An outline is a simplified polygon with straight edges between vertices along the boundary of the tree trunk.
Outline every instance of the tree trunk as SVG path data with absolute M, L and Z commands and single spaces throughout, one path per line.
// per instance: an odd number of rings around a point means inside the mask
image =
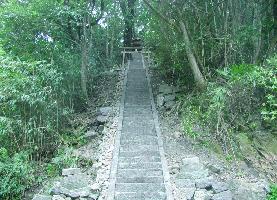
M 87 26 L 86 28 L 87 21 L 87 17 L 84 17 L 83 26 L 83 33 L 81 41 L 81 86 L 82 92 L 87 101 L 88 100 L 87 83 L 87 75 L 88 57 L 88 48 L 87 41 L 88 43 L 87 32 Z
M 205 80 L 200 70 L 198 65 L 194 54 L 191 48 L 191 45 L 187 30 L 187 29 L 184 22 L 182 21 L 180 21 L 180 26 L 183 36 L 185 44 L 185 48 L 187 56 L 189 61 L 190 67 L 192 71 L 196 85 L 197 87 L 201 89 L 205 88 L 206 82 L 205 84 Z
M 131 46 L 132 40 L 134 37 L 134 26 L 135 8 L 135 4 L 136 0 L 128 0 L 126 5 L 126 0 L 121 0 L 120 3 L 120 7 L 121 7 L 124 18 L 125 25 L 124 36 L 124 46 Z

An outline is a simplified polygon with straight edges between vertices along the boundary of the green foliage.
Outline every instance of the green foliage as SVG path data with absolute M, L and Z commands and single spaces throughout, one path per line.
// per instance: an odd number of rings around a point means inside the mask
M 269 123 L 271 129 L 276 128 L 276 85 L 276 64 L 274 64 L 275 58 L 271 58 L 266 66 L 261 67 L 247 64 L 237 65 L 218 71 L 219 75 L 216 81 L 209 83 L 205 92 L 201 93 L 196 93 L 184 99 L 183 118 L 184 131 L 190 136 L 203 140 L 208 139 L 211 135 L 214 140 L 209 140 L 216 141 L 221 145 L 222 149 L 226 154 L 230 154 L 230 151 L 234 152 L 239 149 L 236 142 L 236 133 L 245 132 L 252 132 L 260 128 L 265 122 Z
M 271 188 L 271 190 L 267 197 L 267 200 L 277 200 L 277 185 L 273 185 L 269 188 Z
M 73 150 L 75 149 L 71 148 L 68 147 L 63 149 L 58 149 L 58 151 L 57 153 L 50 163 L 48 163 L 46 168 L 48 176 L 55 176 L 60 174 L 62 169 L 72 167 L 77 167 L 78 161 L 78 157 L 77 157 L 73 155 Z
M 16 153 L 24 147 L 24 149 L 38 156 L 45 155 L 55 146 L 55 141 L 57 138 L 56 131 L 59 130 L 63 122 L 62 118 L 65 116 L 66 110 L 60 106 L 58 101 L 63 93 L 60 86 L 63 78 L 61 76 L 54 67 L 44 62 L 27 62 L 15 61 L 9 58 L 0 57 L 0 79 L 1 83 L 0 88 L 0 141 L 1 145 L 12 153 Z M 10 143 L 11 140 L 15 142 Z
M 33 170 L 32 167 L 29 162 L 28 156 L 27 154 L 23 152 L 14 154 L 14 155 L 10 157 L 7 150 L 1 147 L 0 152 L 0 178 L 1 176 L 0 183 L 0 198 L 4 200 L 17 200 L 22 199 L 19 197 L 23 195 L 25 190 L 29 188 L 35 182 L 35 178 L 33 174 Z

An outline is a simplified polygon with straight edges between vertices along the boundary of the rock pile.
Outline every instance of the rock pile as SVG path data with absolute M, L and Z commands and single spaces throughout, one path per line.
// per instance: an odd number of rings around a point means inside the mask
M 182 160 L 182 165 L 180 169 L 180 173 L 177 175 L 177 179 L 175 181 L 175 185 L 176 187 L 174 192 L 176 199 L 197 200 L 232 200 L 233 196 L 226 183 L 218 181 L 211 176 L 209 176 L 209 172 L 200 162 L 198 157 L 189 157 Z
M 91 128 L 85 133 L 84 138 L 90 140 L 94 139 L 102 133 L 106 125 L 106 124 L 110 122 L 112 118 L 113 113 L 114 115 L 113 107 L 100 107 L 98 111 L 95 119 L 91 125 Z
M 67 169 L 63 169 L 62 172 L 63 177 L 60 181 L 56 182 L 50 192 L 50 195 L 37 195 L 32 199 L 35 200 L 94 200 L 98 199 L 100 192 L 100 188 L 96 185 L 94 183 L 94 185 L 90 183 L 91 178 L 86 174 L 81 172 L 82 171 L 78 168 L 71 168 Z
M 173 86 L 170 86 L 166 84 L 163 84 L 159 86 L 159 94 L 157 96 L 157 106 L 160 108 L 170 109 L 171 108 L 175 105 L 176 95 L 178 93 L 181 91 L 180 89 Z

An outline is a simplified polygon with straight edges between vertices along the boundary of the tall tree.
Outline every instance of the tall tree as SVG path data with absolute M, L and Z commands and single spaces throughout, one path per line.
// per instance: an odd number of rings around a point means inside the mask
M 195 54 L 193 50 L 192 45 L 190 38 L 189 33 L 186 26 L 186 22 L 183 19 L 183 17 L 180 9 L 176 11 L 179 13 L 179 17 L 176 20 L 178 22 L 174 23 L 173 21 L 176 21 L 172 19 L 169 19 L 162 13 L 153 6 L 151 4 L 148 0 L 143 0 L 146 5 L 160 18 L 164 21 L 170 26 L 172 26 L 179 32 L 183 35 L 183 39 L 185 44 L 186 55 L 188 59 L 190 66 L 191 70 L 193 74 L 196 85 L 198 88 L 203 89 L 205 86 L 205 80 L 200 70 L 198 62 L 197 62 Z
M 120 0 L 120 5 L 123 15 L 125 24 L 124 35 L 124 46 L 131 46 L 132 39 L 134 38 L 135 34 L 135 6 L 136 0 Z

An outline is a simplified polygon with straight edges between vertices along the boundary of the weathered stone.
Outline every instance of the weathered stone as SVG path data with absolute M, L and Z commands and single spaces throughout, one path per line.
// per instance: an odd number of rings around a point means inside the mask
M 226 191 L 224 191 L 220 193 L 215 194 L 212 198 L 212 200 L 232 200 L 232 193 L 228 190 Z M 240 197 L 239 199 L 241 200 Z
M 60 195 L 53 195 L 52 200 L 64 200 L 66 199 L 62 196 Z
M 196 187 L 200 189 L 202 189 L 211 190 L 212 188 L 212 186 L 213 178 L 209 177 L 206 178 L 196 179 Z
M 220 193 L 224 191 L 228 190 L 228 185 L 226 184 L 227 183 L 221 182 L 216 181 L 212 183 L 212 189 L 214 192 L 215 193 Z
M 108 116 L 104 116 L 100 115 L 99 117 L 98 115 L 96 119 L 99 124 L 106 124 L 104 123 L 108 122 Z
M 162 94 L 158 94 L 160 95 L 157 95 L 157 105 L 158 107 L 162 107 L 164 104 L 164 96 Z
M 66 173 L 70 176 L 65 176 L 61 181 L 60 183 L 55 185 L 55 186 L 51 191 L 52 194 L 59 195 L 64 195 L 67 197 L 73 198 L 85 197 L 89 196 L 90 192 L 90 189 L 88 188 L 89 182 L 89 178 L 87 175 L 83 174 L 76 174 L 70 175 L 71 173 Z
M 174 101 L 176 99 L 176 95 L 172 94 L 170 95 L 165 95 L 164 98 L 164 102 Z
M 210 164 L 210 165 L 207 166 L 208 169 L 212 172 L 218 174 L 220 174 L 221 170 L 221 168 L 219 166 Z
M 90 193 L 89 198 L 92 200 L 97 200 L 99 198 L 100 194 L 99 192 L 95 192 L 91 194 Z
M 174 107 L 175 103 L 175 101 L 169 101 L 165 103 L 164 106 L 166 109 L 169 109 Z
M 194 187 L 190 188 L 180 188 L 176 190 L 176 199 L 188 200 L 192 200 L 195 192 L 196 190 L 196 188 Z
M 48 195 L 43 195 L 37 194 L 37 196 L 36 194 L 32 200 L 52 200 L 52 197 Z
M 208 170 L 204 169 L 206 170 L 190 171 L 185 171 L 185 170 L 181 168 L 179 175 L 178 173 L 178 178 L 183 179 L 199 179 L 205 177 L 209 176 L 208 175 Z
M 233 184 L 232 187 L 234 189 L 233 196 L 234 199 L 245 200 L 262 200 L 266 199 L 267 192 L 265 188 L 265 185 L 260 182 L 252 183 L 247 182 L 243 181 L 236 181 L 234 186 Z
M 105 116 L 110 116 L 112 112 L 113 108 L 111 107 L 101 107 L 99 110 L 100 115 Z
M 90 188 L 92 191 L 96 191 L 100 190 L 100 185 L 97 183 L 95 183 L 91 185 Z
M 173 91 L 172 87 L 166 84 L 162 84 L 164 85 L 160 85 L 159 88 L 159 93 L 168 94 L 172 93 Z
M 175 182 L 177 188 L 191 188 L 195 187 L 195 181 L 190 179 L 176 179 Z
M 98 134 L 97 132 L 93 130 L 90 130 L 87 132 L 86 133 L 84 136 L 84 138 L 88 139 L 92 139 L 96 137 Z
M 211 191 L 208 191 L 204 189 L 200 189 L 202 190 L 196 190 L 194 196 L 194 200 L 211 200 L 213 195 Z
M 188 157 L 183 159 L 182 160 L 182 166 L 187 169 L 191 171 L 191 170 L 195 170 L 199 168 L 203 168 L 200 162 L 199 157 Z
M 204 178 L 208 176 L 208 171 L 206 168 L 205 170 L 202 164 L 201 165 L 199 158 L 197 157 L 187 157 L 189 158 L 184 158 L 182 161 L 182 165 L 180 169 L 180 173 L 178 174 L 178 178 L 191 179 L 199 179 Z
M 69 168 L 67 169 L 63 169 L 62 171 L 62 175 L 65 176 L 73 175 L 77 174 L 81 174 L 81 169 L 79 168 Z

